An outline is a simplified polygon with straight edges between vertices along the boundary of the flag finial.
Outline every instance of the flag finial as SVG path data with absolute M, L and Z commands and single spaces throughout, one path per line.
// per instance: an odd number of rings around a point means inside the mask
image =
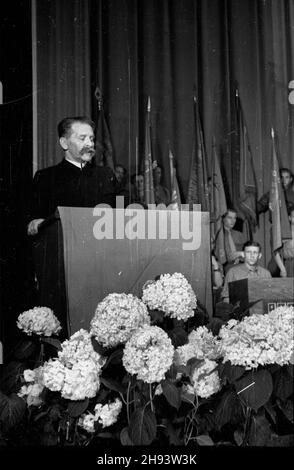
M 101 91 L 98 85 L 97 85 L 94 93 L 98 103 L 98 106 L 99 112 L 102 108 L 103 104 L 103 99 Z
M 150 112 L 151 110 L 151 103 L 150 96 L 148 96 L 147 111 Z

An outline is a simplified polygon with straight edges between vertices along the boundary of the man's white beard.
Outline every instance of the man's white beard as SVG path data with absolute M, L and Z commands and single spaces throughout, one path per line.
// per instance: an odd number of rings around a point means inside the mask
M 83 162 L 87 162 L 91 161 L 92 157 L 93 159 L 94 153 L 90 152 L 89 153 L 85 153 L 81 155 L 81 161 Z

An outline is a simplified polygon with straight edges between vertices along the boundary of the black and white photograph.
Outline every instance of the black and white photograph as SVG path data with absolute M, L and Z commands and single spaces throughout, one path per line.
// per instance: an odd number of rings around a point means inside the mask
M 139 468 L 143 465 L 179 465 L 202 468 L 212 465 L 251 465 L 259 457 L 265 465 L 280 465 L 294 446 L 293 381 L 294 349 L 294 0 L 10 0 L 1 4 L 0 23 L 0 382 L 0 459 L 6 457 L 11 464 L 31 465 L 80 464 L 90 467 Z

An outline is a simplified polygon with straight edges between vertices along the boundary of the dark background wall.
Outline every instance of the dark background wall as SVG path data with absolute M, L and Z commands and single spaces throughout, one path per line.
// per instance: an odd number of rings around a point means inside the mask
M 16 334 L 15 322 L 18 314 L 31 303 L 31 281 L 29 248 L 25 234 L 26 216 L 26 209 L 28 201 L 28 189 L 32 174 L 32 74 L 31 41 L 31 6 L 29 0 L 2 2 L 1 9 L 0 42 L 0 79 L 3 85 L 3 103 L 0 107 L 0 210 L 1 236 L 0 260 L 1 302 L 1 324 L 0 339 L 5 343 L 4 354 L 8 352 L 11 342 L 14 341 L 13 334 Z

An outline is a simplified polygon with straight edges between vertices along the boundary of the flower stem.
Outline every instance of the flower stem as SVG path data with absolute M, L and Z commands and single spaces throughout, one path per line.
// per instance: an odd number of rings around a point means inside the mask
M 154 414 L 153 396 L 152 398 L 152 386 L 153 385 L 149 384 L 149 391 L 150 399 L 151 409 Z

